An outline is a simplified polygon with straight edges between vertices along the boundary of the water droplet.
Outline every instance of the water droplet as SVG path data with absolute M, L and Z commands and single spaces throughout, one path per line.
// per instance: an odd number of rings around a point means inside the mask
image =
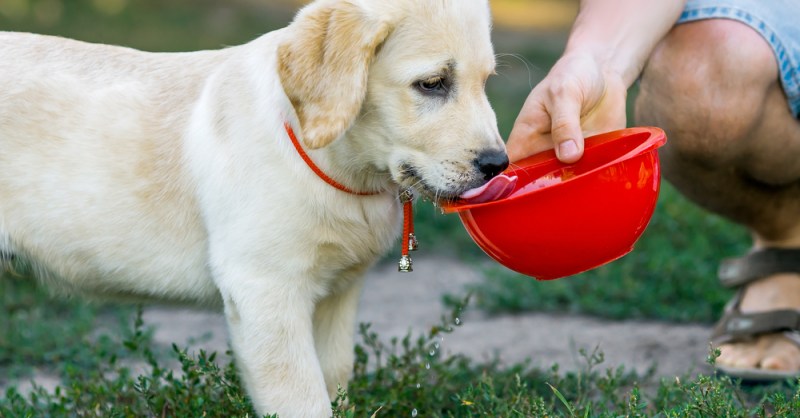
M 436 350 L 435 349 L 431 349 L 429 352 L 430 357 L 431 356 L 434 356 L 436 354 Z
M 426 363 L 425 367 L 428 371 L 430 368 L 430 363 Z
M 420 389 L 421 388 L 421 384 L 419 383 L 417 383 L 416 386 L 417 389 Z
M 461 321 L 459 317 L 456 317 L 454 320 L 455 325 L 460 325 Z
M 434 349 L 437 350 L 439 349 L 440 345 L 437 341 L 435 344 L 434 342 Z
M 416 408 L 414 408 L 411 413 L 412 418 L 413 417 L 416 417 L 418 414 L 418 412 Z

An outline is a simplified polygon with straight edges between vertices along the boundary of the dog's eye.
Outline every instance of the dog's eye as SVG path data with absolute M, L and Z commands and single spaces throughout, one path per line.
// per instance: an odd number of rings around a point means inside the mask
M 415 85 L 416 88 L 423 93 L 430 94 L 443 95 L 447 93 L 447 80 L 443 77 L 434 77 L 427 79 L 418 81 Z

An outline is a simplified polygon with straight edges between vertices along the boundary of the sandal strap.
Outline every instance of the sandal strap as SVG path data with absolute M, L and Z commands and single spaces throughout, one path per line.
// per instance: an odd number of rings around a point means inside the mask
M 790 309 L 786 309 L 754 313 L 742 313 L 736 309 L 726 312 L 722 319 L 717 323 L 712 335 L 712 339 L 715 345 L 747 339 L 762 334 L 791 331 L 800 331 L 800 311 Z
M 767 248 L 754 251 L 742 257 L 723 260 L 719 267 L 718 276 L 724 287 L 739 287 L 764 277 L 780 273 L 800 273 L 800 249 L 776 248 Z
M 798 347 L 800 347 L 800 331 L 784 331 L 783 336 L 794 344 Z

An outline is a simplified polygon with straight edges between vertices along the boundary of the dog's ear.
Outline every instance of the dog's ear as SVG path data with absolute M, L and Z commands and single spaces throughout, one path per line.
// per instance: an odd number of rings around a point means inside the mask
M 389 22 L 369 17 L 367 12 L 350 0 L 335 0 L 314 3 L 301 10 L 287 30 L 289 35 L 278 47 L 278 69 L 281 83 L 297 114 L 302 130 L 304 143 L 311 148 L 320 148 L 329 144 L 349 128 L 358 114 L 366 95 L 368 68 L 379 46 L 390 33 Z

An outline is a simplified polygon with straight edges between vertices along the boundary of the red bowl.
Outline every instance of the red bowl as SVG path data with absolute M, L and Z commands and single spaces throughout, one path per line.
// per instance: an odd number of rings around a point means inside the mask
M 660 186 L 660 167 L 656 149 L 666 142 L 665 132 L 655 127 L 635 127 L 606 133 L 586 138 L 584 156 L 574 164 L 562 164 L 551 150 L 534 155 L 511 165 L 504 174 L 519 177 L 513 192 L 507 198 L 479 204 L 452 203 L 442 206 L 446 213 L 457 212 L 472 239 L 492 258 L 512 270 L 544 281 L 577 274 L 610 262 L 629 253 L 652 217 Z

